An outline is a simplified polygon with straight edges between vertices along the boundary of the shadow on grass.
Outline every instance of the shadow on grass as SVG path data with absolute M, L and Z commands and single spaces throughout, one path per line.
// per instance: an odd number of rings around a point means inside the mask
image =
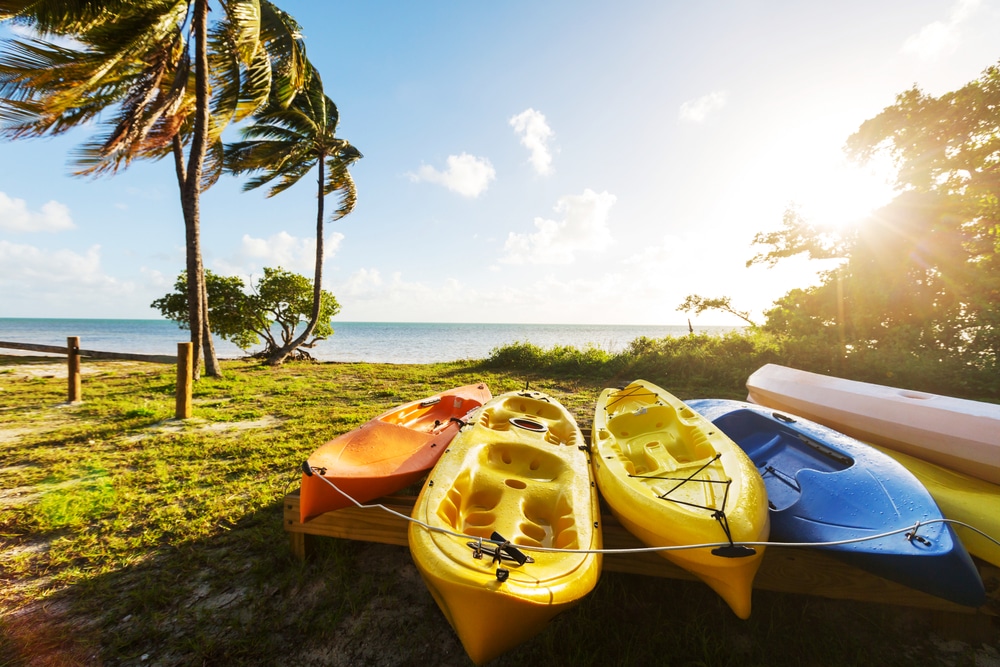
M 450 632 L 424 588 L 405 549 L 341 540 L 317 540 L 310 561 L 302 564 L 292 557 L 281 523 L 281 503 L 275 503 L 204 540 L 162 547 L 142 561 L 69 587 L 0 620 L 0 665 L 101 664 L 109 665 L 260 664 L 403 664 L 409 658 L 439 665 L 440 645 Z M 426 636 L 423 649 L 409 645 L 417 635 L 425 635 L 429 628 L 436 632 L 432 643 Z M 414 632 L 406 628 L 421 625 L 429 615 L 434 621 Z M 464 657 L 456 640 L 454 654 Z
M 162 547 L 140 562 L 69 587 L 0 620 L 0 665 L 415 665 L 465 665 L 472 664 L 424 586 L 404 547 L 311 537 L 309 561 L 301 563 L 292 557 L 281 523 L 281 503 L 275 503 L 204 540 Z M 713 592 L 700 583 L 605 572 L 597 589 L 577 607 L 556 619 L 541 635 L 494 661 L 495 665 L 836 665 L 865 664 L 900 665 L 941 661 L 941 646 L 934 643 L 934 616 L 905 609 L 762 592 L 754 594 L 754 611 L 748 622 L 737 619 Z M 975 645 L 946 643 L 955 664 L 975 664 Z

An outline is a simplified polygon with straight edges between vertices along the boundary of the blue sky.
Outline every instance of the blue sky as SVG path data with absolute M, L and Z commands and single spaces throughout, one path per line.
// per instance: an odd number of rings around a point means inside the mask
M 755 232 L 777 229 L 789 204 L 818 222 L 848 221 L 889 200 L 885 169 L 851 166 L 841 151 L 846 138 L 913 84 L 934 95 L 959 88 L 1000 59 L 1000 0 L 847 0 L 817 3 L 770 1 L 639 2 L 330 2 L 278 0 L 303 26 L 308 51 L 341 115 L 340 133 L 366 155 L 353 169 L 360 200 L 353 215 L 326 226 L 325 288 L 337 295 L 345 321 L 683 324 L 688 316 L 675 310 L 687 294 L 728 297 L 759 320 L 761 312 L 789 289 L 811 285 L 820 266 L 793 259 L 775 268 L 745 267 Z M 0 144 L 0 317 L 157 318 L 149 302 L 169 292 L 184 263 L 183 224 L 170 163 L 138 163 L 116 176 L 94 180 L 69 177 L 68 153 L 89 136 L 82 130 L 60 138 Z M 312 276 L 315 207 L 312 177 L 274 199 L 241 191 L 241 181 L 227 176 L 202 197 L 203 252 L 207 268 L 226 275 L 260 276 L 263 266 L 279 266 Z M 736 324 L 732 317 L 705 313 L 695 324 Z

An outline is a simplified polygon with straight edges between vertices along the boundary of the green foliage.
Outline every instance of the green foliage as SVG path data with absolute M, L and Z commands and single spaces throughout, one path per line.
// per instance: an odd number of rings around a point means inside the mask
M 722 336 L 695 334 L 678 337 L 670 336 L 660 339 L 641 337 L 632 341 L 625 350 L 614 354 L 594 348 L 583 350 L 562 346 L 544 349 L 530 343 L 520 342 L 494 349 L 484 363 L 486 367 L 562 373 L 598 380 L 608 386 L 625 384 L 637 378 L 646 379 L 682 396 L 704 395 L 710 389 L 723 392 L 726 397 L 745 397 L 744 383 L 749 374 L 764 364 L 777 361 L 781 356 L 781 342 L 776 336 L 751 330 L 746 332 L 730 332 Z
M 356 185 L 347 168 L 363 156 L 348 140 L 335 137 L 340 115 L 336 106 L 325 93 L 319 74 L 312 71 L 308 87 L 288 106 L 274 100 L 255 115 L 252 122 L 241 130 L 244 141 L 226 145 L 224 155 L 225 169 L 233 174 L 256 173 L 244 186 L 245 192 L 278 181 L 269 188 L 267 196 L 272 197 L 290 188 L 315 167 L 319 167 L 320 206 L 324 196 L 339 194 L 339 204 L 332 217 L 337 220 L 350 213 L 356 205 L 357 195 Z
M 227 125 L 245 119 L 272 100 L 286 107 L 307 82 L 308 74 L 300 25 L 268 0 L 183 0 L 176 2 L 145 2 L 114 0 L 102 3 L 10 0 L 0 5 L 0 20 L 9 19 L 29 28 L 27 38 L 17 35 L 0 46 L 0 136 L 16 139 L 58 135 L 79 127 L 99 128 L 92 139 L 75 150 L 76 175 L 114 174 L 137 159 L 157 160 L 173 156 L 186 233 L 186 268 L 190 274 L 189 319 L 192 330 L 196 378 L 200 375 L 201 343 L 210 334 L 203 312 L 205 289 L 199 237 L 199 195 L 220 176 L 223 150 L 221 136 Z M 205 350 L 206 373 L 217 376 L 220 368 L 210 345 Z
M 208 160 L 203 186 L 217 179 L 222 163 L 213 152 L 221 152 L 220 134 L 229 123 L 241 121 L 266 103 L 270 96 L 287 104 L 306 81 L 304 42 L 297 22 L 270 3 L 223 2 L 202 21 L 193 16 L 193 2 L 167 3 L 120 2 L 102 3 L 25 2 L 17 1 L 0 5 L 0 19 L 15 17 L 18 23 L 36 28 L 38 36 L 8 40 L 0 57 L 0 133 L 12 139 L 56 135 L 81 126 L 100 127 L 96 137 L 75 152 L 80 174 L 113 173 L 136 159 L 160 159 L 172 151 L 175 137 L 189 147 L 197 137 L 202 149 L 211 144 L 210 154 L 198 157 L 197 172 L 201 172 L 202 157 Z M 208 57 L 202 62 L 195 52 L 199 32 L 207 37 Z M 212 84 L 203 91 L 196 90 L 196 70 L 211 78 Z M 201 127 L 195 116 L 202 109 L 211 114 Z M 196 169 L 194 160 L 186 166 L 189 173 Z
M 940 369 L 935 375 L 955 376 L 964 372 L 1000 373 L 1000 184 L 995 177 L 1000 147 L 1000 69 L 992 67 L 961 89 L 935 98 L 914 88 L 898 96 L 895 103 L 867 122 L 847 141 L 848 153 L 862 162 L 887 153 L 898 167 L 896 199 L 861 224 L 833 235 L 810 224 L 793 211 L 786 213 L 784 229 L 768 234 L 758 234 L 754 242 L 771 248 L 748 262 L 773 264 L 780 259 L 802 253 L 814 258 L 844 258 L 839 268 L 826 272 L 819 286 L 787 292 L 766 315 L 764 330 L 790 338 L 791 348 L 821 347 L 829 352 L 825 367 L 871 372 L 870 360 L 892 358 L 895 365 Z
M 226 169 L 234 174 L 257 173 L 244 185 L 244 190 L 254 189 L 277 180 L 267 193 L 269 198 L 288 189 L 314 168 L 318 167 L 317 188 L 316 244 L 313 302 L 309 318 L 305 327 L 298 337 L 285 339 L 285 345 L 270 348 L 268 364 L 280 364 L 300 347 L 308 347 L 306 340 L 314 334 L 326 316 L 322 304 L 324 298 L 321 293 L 324 253 L 324 232 L 323 228 L 325 196 L 336 193 L 340 199 L 332 217 L 335 221 L 349 214 L 357 203 L 357 189 L 348 167 L 362 157 L 361 153 L 347 141 L 336 137 L 339 113 L 335 104 L 325 94 L 319 74 L 312 70 L 308 86 L 290 106 L 272 97 L 270 104 L 255 114 L 253 123 L 242 130 L 245 141 L 225 146 L 224 157 Z
M 765 264 L 771 268 L 781 259 L 805 253 L 810 259 L 834 259 L 846 257 L 850 251 L 846 239 L 843 234 L 818 227 L 803 217 L 799 211 L 792 207 L 783 214 L 782 228 L 777 231 L 756 233 L 751 244 L 769 246 L 770 250 L 756 255 L 745 263 L 747 267 L 757 264 Z
M 532 369 L 586 376 L 600 375 L 613 357 L 608 352 L 591 346 L 583 350 L 568 346 L 556 346 L 548 349 L 526 342 L 518 342 L 493 349 L 485 363 L 490 368 L 501 368 Z
M 245 350 L 264 341 L 265 347 L 260 356 L 266 356 L 293 340 L 296 330 L 312 313 L 313 284 L 308 278 L 282 269 L 265 267 L 263 276 L 248 293 L 242 278 L 219 276 L 210 271 L 205 271 L 209 313 L 213 331 L 218 335 Z M 175 281 L 174 292 L 154 301 L 151 305 L 166 318 L 177 322 L 182 326 L 188 325 L 187 274 L 182 272 Z M 310 348 L 333 334 L 331 320 L 340 310 L 340 306 L 333 294 L 324 290 L 320 301 L 320 314 L 311 340 L 303 343 L 301 347 Z M 304 352 L 300 352 L 300 356 L 309 356 Z
M 584 350 L 561 346 L 545 349 L 524 341 L 495 348 L 482 364 L 484 368 L 561 374 L 600 383 L 604 386 L 620 386 L 640 377 L 655 383 L 683 398 L 706 397 L 746 398 L 745 383 L 750 374 L 767 363 L 777 363 L 815 372 L 858 380 L 959 397 L 1000 399 L 1000 377 L 986 369 L 976 367 L 953 355 L 932 356 L 914 352 L 907 337 L 892 339 L 877 347 L 849 347 L 846 354 L 841 352 L 837 327 L 831 326 L 795 336 L 750 328 L 717 336 L 698 334 L 658 339 L 643 337 L 633 340 L 623 351 L 614 354 L 591 348 Z M 783 316 L 792 319 L 800 316 L 801 310 L 790 304 Z
M 643 378 L 666 388 L 682 386 L 685 398 L 694 395 L 706 396 L 713 391 L 723 393 L 726 398 L 746 398 L 745 382 L 749 374 L 764 364 L 777 361 L 780 357 L 780 346 L 773 336 L 751 330 L 746 332 L 729 332 L 721 336 L 702 334 L 654 339 L 643 337 L 632 342 L 616 363 L 616 378 L 622 384 L 637 378 Z

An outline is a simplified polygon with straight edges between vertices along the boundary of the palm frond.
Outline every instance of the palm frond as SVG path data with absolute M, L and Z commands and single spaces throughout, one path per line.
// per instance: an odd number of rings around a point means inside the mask
M 226 145 L 225 152 L 226 169 L 236 175 L 248 172 L 265 170 L 276 171 L 280 169 L 281 165 L 296 148 L 297 142 L 261 140 L 263 141 L 240 142 Z
M 363 157 L 358 150 L 349 144 L 350 150 L 346 151 L 346 155 L 340 154 L 330 157 L 327 161 L 327 173 L 324 185 L 324 196 L 335 194 L 338 198 L 336 205 L 330 216 L 331 221 L 339 220 L 352 212 L 356 206 L 358 194 L 355 182 L 348 169 L 356 160 Z
M 269 184 L 278 178 L 278 183 L 269 190 L 267 196 L 272 197 L 284 191 L 296 183 L 313 168 L 317 161 L 316 157 L 310 154 L 300 146 L 275 145 L 258 145 L 252 155 L 256 159 L 267 160 L 270 167 L 266 170 L 250 167 L 242 170 L 246 172 L 263 172 L 249 180 L 244 186 L 244 192 Z
M 243 66 L 250 68 L 259 57 L 261 50 L 261 8 L 259 0 L 221 0 L 226 17 L 224 24 L 231 40 L 234 52 Z
M 298 93 L 307 87 L 312 68 L 306 57 L 306 49 L 299 24 L 288 14 L 281 10 L 268 0 L 261 0 L 261 37 L 271 58 L 273 71 L 272 80 L 273 89 L 271 93 L 279 106 L 286 107 L 291 103 Z
M 273 114 L 258 115 L 254 123 L 243 128 L 240 133 L 247 141 L 256 139 L 269 140 L 307 141 L 315 133 L 315 127 L 308 118 L 303 118 L 301 112 L 291 109 Z
M 229 32 L 223 25 L 213 25 L 208 33 L 209 53 L 209 74 L 213 91 L 212 114 L 222 122 L 227 123 L 234 117 L 239 106 L 242 83 L 241 65 Z
M 220 138 L 210 142 L 207 147 L 205 159 L 203 166 L 201 189 L 206 190 L 216 183 L 223 173 L 224 159 L 223 153 L 224 149 L 224 145 Z
M 284 163 L 283 168 L 276 173 L 278 176 L 278 183 L 272 186 L 268 193 L 267 197 L 273 197 L 285 191 L 296 184 L 311 171 L 317 162 L 317 157 L 305 151 L 298 160 L 288 160 Z
M 30 25 L 40 32 L 52 34 L 65 34 L 85 31 L 97 23 L 108 20 L 108 15 L 114 16 L 124 13 L 134 4 L 128 0 L 0 0 L 0 20 L 10 20 L 21 25 Z
M 271 92 L 272 76 L 270 63 L 266 52 L 261 48 L 251 63 L 244 68 L 241 83 L 240 100 L 233 118 L 236 122 L 248 117 L 266 105 Z

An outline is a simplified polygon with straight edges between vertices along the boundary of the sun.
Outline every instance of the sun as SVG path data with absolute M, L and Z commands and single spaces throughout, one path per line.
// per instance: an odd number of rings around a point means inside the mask
M 885 165 L 877 164 L 858 166 L 845 159 L 810 171 L 810 181 L 798 196 L 796 202 L 803 216 L 818 227 L 833 233 L 839 233 L 861 225 L 873 212 L 889 203 L 896 194 L 891 184 L 890 172 Z

